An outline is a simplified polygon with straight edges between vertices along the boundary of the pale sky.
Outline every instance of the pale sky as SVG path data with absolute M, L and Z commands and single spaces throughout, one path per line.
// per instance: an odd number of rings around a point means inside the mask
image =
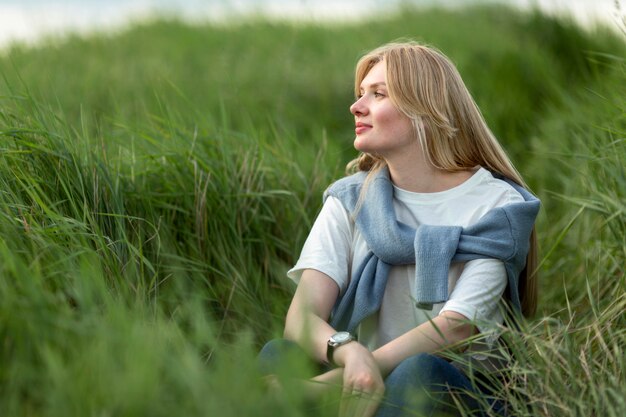
M 0 48 L 13 41 L 34 42 L 46 35 L 61 35 L 69 31 L 84 33 L 96 30 L 113 30 L 123 27 L 130 22 L 144 19 L 155 13 L 174 14 L 191 21 L 218 21 L 228 15 L 245 13 L 251 10 L 275 17 L 326 20 L 354 20 L 381 10 L 389 10 L 391 5 L 401 0 L 0 0 Z M 589 25 L 598 20 L 617 28 L 616 21 L 626 15 L 626 0 L 503 0 L 499 2 L 526 8 L 534 4 L 548 13 L 569 13 L 584 25 Z M 411 3 L 425 6 L 435 4 L 453 7 L 471 3 L 473 0 L 412 0 Z

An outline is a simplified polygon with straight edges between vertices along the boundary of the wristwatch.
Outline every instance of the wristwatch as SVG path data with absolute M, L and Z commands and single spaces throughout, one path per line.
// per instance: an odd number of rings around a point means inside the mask
M 329 364 L 334 364 L 333 358 L 334 349 L 350 342 L 354 340 L 353 336 L 349 332 L 341 331 L 334 334 L 328 339 L 327 346 L 327 360 Z

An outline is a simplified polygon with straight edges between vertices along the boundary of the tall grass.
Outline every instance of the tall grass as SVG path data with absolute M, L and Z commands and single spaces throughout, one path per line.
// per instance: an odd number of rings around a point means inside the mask
M 351 156 L 349 104 L 351 100 L 352 68 L 359 53 L 397 37 L 419 38 L 440 47 L 455 60 L 490 123 L 544 204 L 538 230 L 543 250 L 540 315 L 507 336 L 518 357 L 511 382 L 500 392 L 517 416 L 623 415 L 626 410 L 624 261 L 626 248 L 624 43 L 608 31 L 585 32 L 567 21 L 495 7 L 480 7 L 459 11 L 411 11 L 358 25 L 321 26 L 253 21 L 227 27 L 193 27 L 162 21 L 133 27 L 124 33 L 73 39 L 36 48 L 12 47 L 0 60 L 4 84 L 0 86 L 0 408 L 1 415 L 233 415 L 309 415 L 297 390 L 279 399 L 267 395 L 254 370 L 254 356 L 262 341 L 279 334 L 293 287 L 284 279 L 285 270 L 294 263 L 319 206 L 322 189 L 341 174 Z
M 280 283 L 285 261 L 294 255 L 287 238 L 293 238 L 295 229 L 310 218 L 300 203 L 306 201 L 309 183 L 289 159 L 271 158 L 282 166 L 271 167 L 263 160 L 277 150 L 259 138 L 233 132 L 185 132 L 156 123 L 153 130 L 146 129 L 114 154 L 98 149 L 47 110 L 27 100 L 26 119 L 4 113 L 4 123 L 13 127 L 3 129 L 1 273 L 3 356 L 1 402 L 8 415 L 34 414 L 67 415 L 113 414 L 138 415 L 217 413 L 227 404 L 227 396 L 205 404 L 206 392 L 214 392 L 222 380 L 237 382 L 227 375 L 237 372 L 231 360 L 225 359 L 208 369 L 214 355 L 235 355 L 243 369 L 250 369 L 254 338 L 243 337 L 244 359 L 226 349 L 247 330 L 250 335 L 267 335 L 283 314 L 288 293 Z M 258 406 L 247 402 L 247 415 Z M 236 406 L 231 415 L 242 415 Z M 304 189 L 299 195 L 287 190 Z M 242 377 L 241 385 L 253 382 Z
M 626 314 L 626 279 L 625 275 L 626 243 L 626 107 L 625 94 L 626 68 L 623 56 L 612 56 L 611 76 L 600 78 L 581 92 L 566 93 L 563 107 L 549 112 L 542 126 L 543 135 L 535 140 L 537 179 L 552 186 L 547 197 L 550 209 L 545 211 L 553 225 L 544 224 L 545 241 L 556 249 L 544 259 L 543 310 L 545 315 L 526 328 L 526 332 L 518 337 L 519 343 L 518 356 L 523 357 L 514 373 L 519 376 L 513 389 L 525 394 L 522 398 L 531 399 L 531 415 L 593 415 L 620 416 L 626 411 Z M 556 136 L 558 141 L 547 140 Z

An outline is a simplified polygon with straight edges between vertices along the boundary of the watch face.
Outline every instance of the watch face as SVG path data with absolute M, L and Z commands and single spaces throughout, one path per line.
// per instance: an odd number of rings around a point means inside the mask
M 335 334 L 330 338 L 336 343 L 341 344 L 351 340 L 351 336 L 349 332 L 342 331 Z

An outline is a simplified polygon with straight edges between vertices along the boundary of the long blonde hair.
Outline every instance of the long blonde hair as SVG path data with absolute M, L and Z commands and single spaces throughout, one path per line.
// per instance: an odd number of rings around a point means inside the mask
M 373 66 L 382 61 L 386 62 L 386 82 L 390 98 L 395 106 L 412 121 L 416 136 L 427 159 L 434 167 L 451 172 L 471 169 L 479 165 L 500 174 L 525 187 L 524 181 L 491 131 L 453 63 L 442 53 L 435 48 L 414 42 L 393 42 L 375 49 L 363 56 L 356 65 L 355 78 L 355 95 L 359 96 L 361 83 Z M 535 313 L 537 304 L 537 245 L 535 231 L 533 227 L 526 266 L 520 276 L 520 296 L 523 314 L 527 317 Z M 382 157 L 362 152 L 358 157 L 347 165 L 348 172 L 369 171 L 371 175 L 386 164 Z

